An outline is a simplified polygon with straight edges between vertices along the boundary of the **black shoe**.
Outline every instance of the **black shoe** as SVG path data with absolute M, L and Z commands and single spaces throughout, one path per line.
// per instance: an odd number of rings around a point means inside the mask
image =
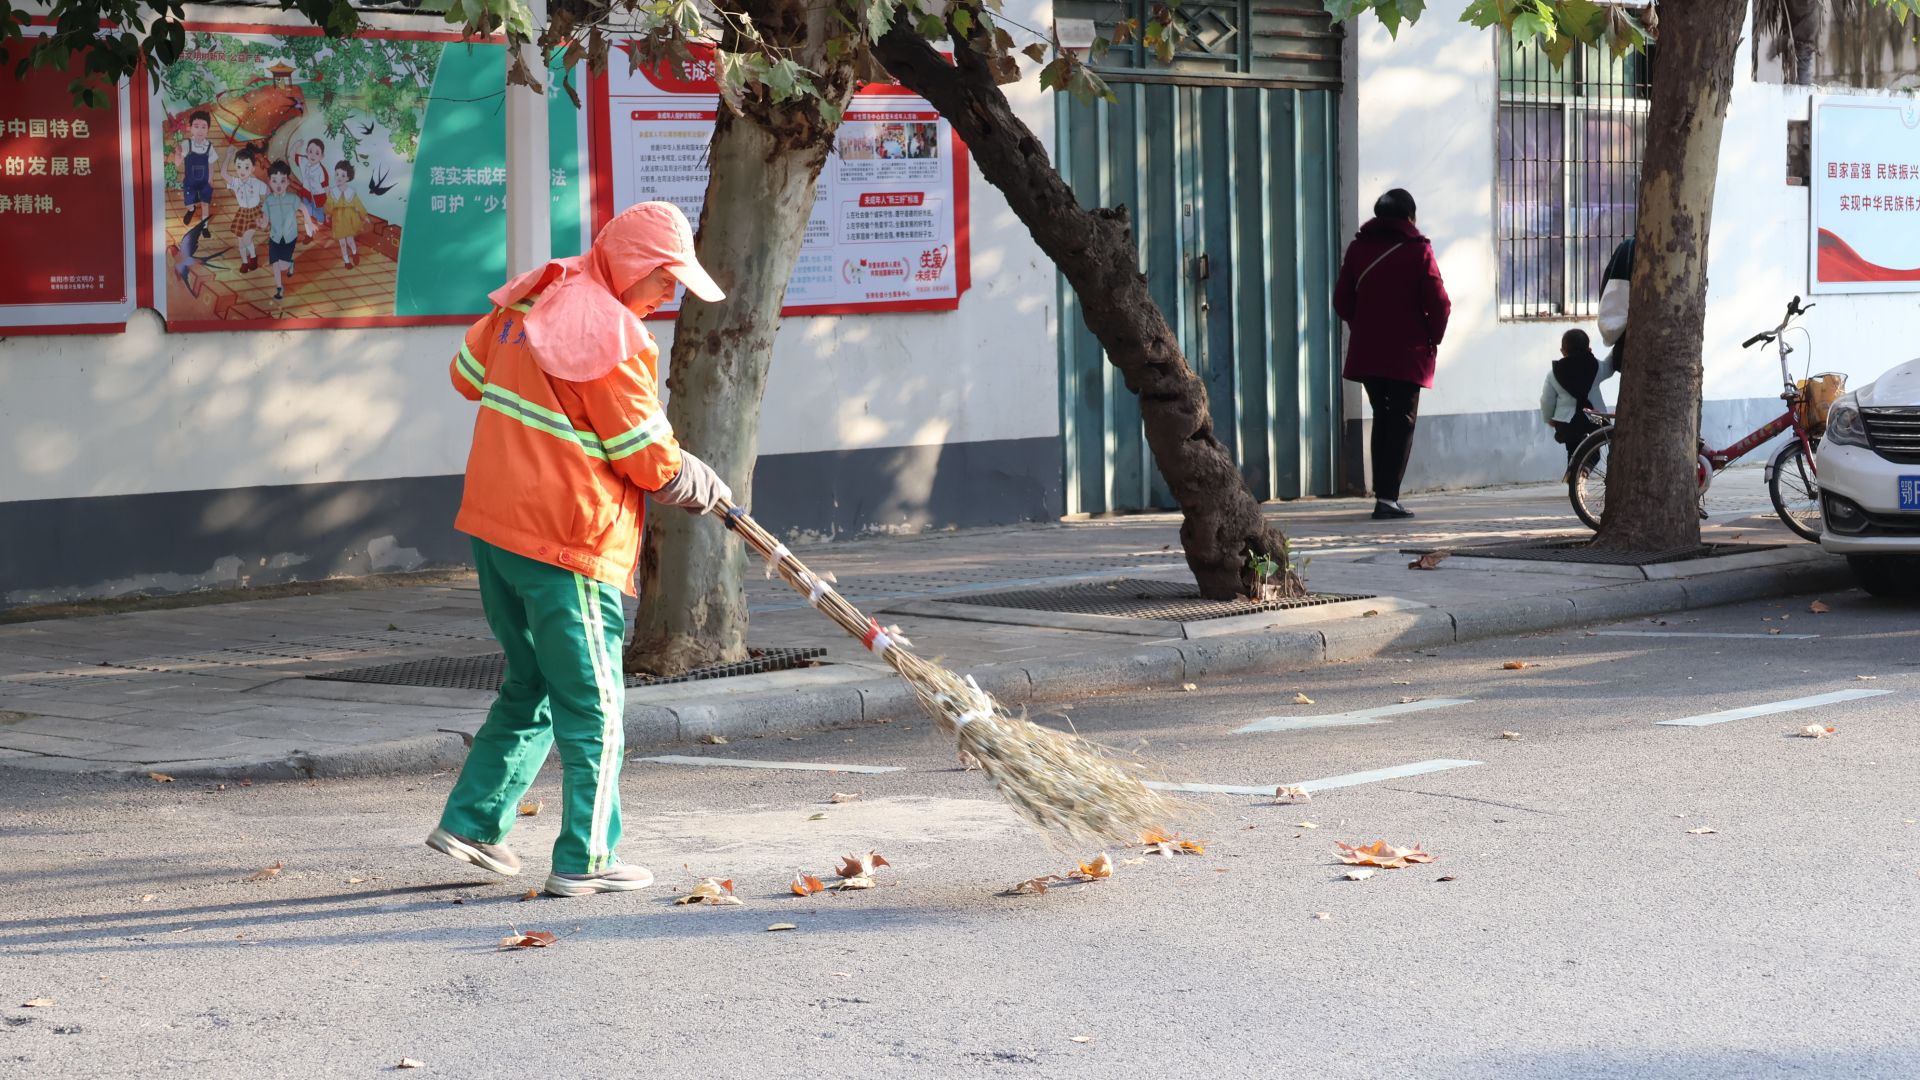
M 284 287 L 276 287 L 274 295 L 274 299 L 278 300 L 284 298 Z
M 1395 502 L 1377 501 L 1371 516 L 1374 520 L 1404 519 L 1415 517 L 1414 513 Z
M 190 223 L 194 215 L 194 210 L 190 207 L 183 216 L 182 221 L 183 225 Z

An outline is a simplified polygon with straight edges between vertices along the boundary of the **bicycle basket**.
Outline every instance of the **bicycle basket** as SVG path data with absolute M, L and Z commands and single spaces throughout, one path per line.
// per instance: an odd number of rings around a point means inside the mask
M 1829 408 L 1845 389 L 1846 375 L 1837 373 L 1821 373 L 1799 381 L 1797 387 L 1799 395 L 1793 406 L 1797 418 L 1814 438 L 1824 435 Z

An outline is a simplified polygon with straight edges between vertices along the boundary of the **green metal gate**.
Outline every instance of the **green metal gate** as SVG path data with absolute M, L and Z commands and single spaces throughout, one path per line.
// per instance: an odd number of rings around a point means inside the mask
M 1335 492 L 1340 405 L 1336 327 L 1329 300 L 1339 252 L 1335 147 L 1338 124 L 1336 91 L 1263 85 L 1215 76 L 1205 86 L 1176 81 L 1112 82 L 1119 101 L 1087 107 L 1060 94 L 1058 165 L 1084 205 L 1127 205 L 1151 291 L 1178 335 L 1189 361 L 1206 383 L 1216 434 L 1229 447 L 1257 498 L 1287 498 Z M 1138 404 L 1085 326 L 1073 292 L 1062 279 L 1060 351 L 1067 512 L 1098 513 L 1172 507 L 1173 503 L 1146 448 Z

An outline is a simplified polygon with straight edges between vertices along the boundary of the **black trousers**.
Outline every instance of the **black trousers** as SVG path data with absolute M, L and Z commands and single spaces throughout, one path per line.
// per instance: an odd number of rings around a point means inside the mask
M 1370 377 L 1361 380 L 1374 414 L 1371 442 L 1374 496 L 1378 501 L 1397 502 L 1400 496 L 1400 487 L 1410 459 L 1421 387 L 1412 381 Z

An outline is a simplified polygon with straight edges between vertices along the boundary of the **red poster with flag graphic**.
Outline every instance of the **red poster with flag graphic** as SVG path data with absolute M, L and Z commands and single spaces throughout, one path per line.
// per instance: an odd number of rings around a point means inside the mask
M 132 247 L 131 130 L 125 88 L 109 96 L 104 108 L 76 104 L 69 84 L 84 71 L 84 59 L 76 58 L 68 69 L 35 68 L 14 83 L 0 102 L 0 248 L 9 254 L 0 264 L 0 325 L 13 331 L 108 330 L 123 326 L 132 309 L 133 257 Z

